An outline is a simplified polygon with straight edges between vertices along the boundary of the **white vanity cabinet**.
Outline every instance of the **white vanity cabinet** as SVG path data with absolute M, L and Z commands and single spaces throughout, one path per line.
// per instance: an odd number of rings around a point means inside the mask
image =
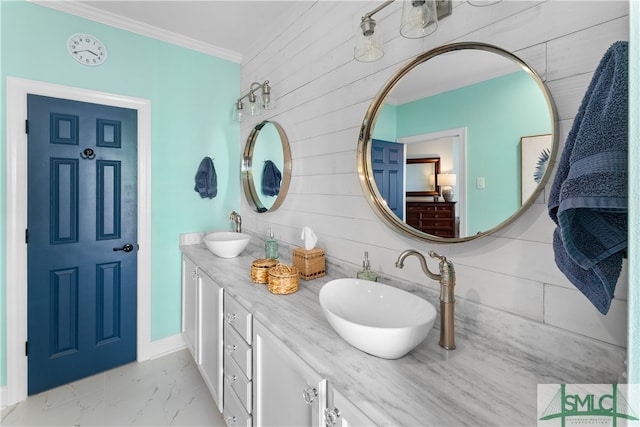
M 238 426 L 250 427 L 257 426 L 369 426 L 374 424 L 369 418 L 331 386 L 328 382 L 249 311 L 187 256 L 182 256 L 182 331 L 184 339 L 215 402 L 229 427 Z
M 197 326 L 198 332 L 198 367 L 203 379 L 219 409 L 222 413 L 223 405 L 223 329 L 222 315 L 223 311 L 223 288 L 201 271 L 198 275 L 199 279 L 198 318 Z
M 224 407 L 223 414 L 228 427 L 241 426 L 252 427 L 253 402 L 252 395 L 253 380 L 252 351 L 252 332 L 253 318 L 252 314 L 227 293 L 224 297 Z
M 197 352 L 198 354 L 197 342 L 198 330 L 197 332 L 198 304 L 198 266 L 189 258 L 183 255 L 182 258 L 182 323 L 181 327 L 184 340 L 194 360 L 198 363 Z
M 325 427 L 340 426 L 344 427 L 349 426 L 372 426 L 376 424 L 353 404 L 339 393 L 339 392 L 329 385 L 327 393 L 327 407 L 324 411 L 324 423 Z
M 373 426 L 374 422 L 329 384 L 326 380 L 290 349 L 270 332 L 268 328 L 258 321 L 254 321 L 254 417 L 256 426 Z
M 222 323 L 223 289 L 207 275 L 201 271 L 197 265 L 187 257 L 183 255 L 182 286 L 182 332 L 186 343 L 209 391 L 220 411 L 223 409 L 222 389 L 223 362 L 222 349 L 223 342 Z
M 317 426 L 321 425 L 324 410 L 326 406 L 326 381 L 288 348 L 277 338 L 260 321 L 254 321 L 254 414 L 256 426 Z

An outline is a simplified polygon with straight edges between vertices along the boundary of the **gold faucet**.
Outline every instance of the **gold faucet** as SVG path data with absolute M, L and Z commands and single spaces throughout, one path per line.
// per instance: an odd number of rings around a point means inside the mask
M 440 338 L 439 345 L 448 350 L 455 350 L 454 315 L 455 302 L 454 287 L 456 282 L 455 277 L 455 270 L 452 262 L 447 260 L 446 256 L 442 256 L 433 251 L 428 252 L 429 256 L 440 260 L 439 267 L 441 273 L 435 274 L 429 270 L 425 257 L 420 253 L 411 249 L 402 252 L 394 265 L 401 270 L 404 266 L 404 261 L 407 257 L 412 255 L 418 257 L 423 271 L 428 277 L 440 283 Z
M 230 222 L 234 222 L 235 226 L 235 230 L 237 233 L 241 233 L 241 228 L 242 220 L 240 215 L 236 211 L 232 211 L 230 214 L 229 219 Z

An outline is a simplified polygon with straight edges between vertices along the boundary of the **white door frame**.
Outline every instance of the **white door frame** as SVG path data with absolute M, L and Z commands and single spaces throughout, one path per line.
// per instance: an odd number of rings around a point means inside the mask
M 150 282 L 151 206 L 150 193 L 151 101 L 147 100 L 18 78 L 7 77 L 6 88 L 6 121 L 7 125 L 6 172 L 7 198 L 6 283 L 7 381 L 6 390 L 7 406 L 27 398 L 27 358 L 24 351 L 27 338 L 27 246 L 25 242 L 25 231 L 27 227 L 27 137 L 25 130 L 27 115 L 27 93 L 138 110 L 138 242 L 140 246 L 138 253 L 137 294 L 137 361 L 146 360 L 150 357 Z
M 398 137 L 397 142 L 407 144 L 416 143 L 445 138 L 458 138 L 459 148 L 459 153 L 458 164 L 460 169 L 458 172 L 458 180 L 459 182 L 457 191 L 458 195 L 458 210 L 460 218 L 460 236 L 466 236 L 466 229 L 467 207 L 465 202 L 466 198 L 466 152 L 467 128 L 454 128 L 446 130 L 399 138 Z

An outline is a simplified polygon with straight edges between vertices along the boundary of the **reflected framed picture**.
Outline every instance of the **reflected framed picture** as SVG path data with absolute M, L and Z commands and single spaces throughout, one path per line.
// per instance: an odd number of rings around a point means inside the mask
M 551 151 L 552 141 L 552 134 L 541 134 L 543 135 L 525 136 L 520 138 L 521 163 L 520 167 L 521 173 L 521 205 L 525 203 L 531 196 L 539 184 L 545 172 L 548 165 Z

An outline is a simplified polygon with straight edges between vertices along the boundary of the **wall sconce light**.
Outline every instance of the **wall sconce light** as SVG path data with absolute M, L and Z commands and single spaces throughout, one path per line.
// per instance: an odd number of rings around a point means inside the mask
M 414 1 L 403 1 L 402 16 L 400 28 L 400 33 L 403 37 L 412 39 L 425 37 L 435 32 L 438 26 L 438 19 L 436 9 L 436 1 L 424 1 L 426 0 Z
M 253 82 L 248 93 L 238 98 L 234 105 L 232 119 L 237 122 L 241 122 L 247 116 L 255 116 L 260 115 L 262 110 L 267 110 L 275 108 L 275 104 L 271 94 L 271 87 L 268 80 L 263 83 Z M 261 96 L 258 98 L 255 93 L 257 90 L 261 90 Z M 246 105 L 243 101 L 244 97 L 249 99 Z
M 443 174 L 438 174 L 437 179 L 437 183 L 441 186 L 442 190 L 442 195 L 445 201 L 449 202 L 453 200 L 453 195 L 454 193 L 452 187 L 456 185 L 456 174 L 445 173 Z
M 438 20 L 452 14 L 452 0 L 403 0 L 402 17 L 400 27 L 400 34 L 406 38 L 421 38 L 432 34 L 438 28 Z M 376 21 L 371 17 L 395 1 L 389 0 L 362 16 L 354 51 L 354 58 L 361 62 L 372 62 L 380 59 L 384 55 L 382 38 L 380 31 L 376 31 Z

